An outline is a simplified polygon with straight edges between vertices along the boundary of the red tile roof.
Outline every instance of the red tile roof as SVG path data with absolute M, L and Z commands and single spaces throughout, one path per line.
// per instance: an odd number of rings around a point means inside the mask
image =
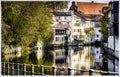
M 78 7 L 78 11 L 80 11 L 84 13 L 85 14 L 100 14 L 100 9 L 101 11 L 103 7 L 108 6 L 108 4 L 106 3 L 97 3 L 83 2 L 78 2 L 76 3 Z

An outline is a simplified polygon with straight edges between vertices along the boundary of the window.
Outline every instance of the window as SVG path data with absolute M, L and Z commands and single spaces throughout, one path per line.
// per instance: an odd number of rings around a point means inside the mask
M 97 51 L 97 55 L 98 53 L 100 51 Z
M 57 52 L 56 55 L 57 57 Z
M 56 41 L 64 41 L 66 39 L 63 37 L 56 37 Z
M 79 23 L 76 23 L 73 25 L 78 26 L 79 26 Z
M 59 41 L 59 37 L 56 37 L 56 41 Z
M 38 47 L 35 47 L 34 50 L 38 50 Z
M 78 29 L 74 29 L 74 32 L 80 32 L 80 30 Z
M 75 28 L 74 31 L 75 33 Z
M 42 50 L 42 47 L 38 48 L 41 50 Z
M 59 29 L 55 30 L 55 34 L 58 35 L 64 35 L 65 33 L 65 31 L 63 30 L 57 30 Z
M 62 52 L 62 55 L 64 55 L 64 52 Z
M 69 24 L 69 22 L 66 23 Z
M 101 30 L 98 31 L 101 32 Z
M 99 37 L 99 35 L 96 36 Z
M 59 15 L 59 19 L 60 21 L 60 17 Z
M 61 22 L 58 23 L 61 24 Z
M 74 35 L 74 39 L 77 39 L 77 35 Z
M 62 37 L 62 41 L 64 41 L 64 39 L 66 38 Z
M 66 21 L 66 16 L 64 18 Z

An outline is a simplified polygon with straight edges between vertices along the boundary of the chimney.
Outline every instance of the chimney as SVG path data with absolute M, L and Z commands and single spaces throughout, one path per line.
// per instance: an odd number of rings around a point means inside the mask
M 70 10 L 77 11 L 78 7 L 76 6 L 75 1 L 72 1 L 72 6 L 71 4 Z
M 94 3 L 94 1 L 91 1 L 91 3 Z

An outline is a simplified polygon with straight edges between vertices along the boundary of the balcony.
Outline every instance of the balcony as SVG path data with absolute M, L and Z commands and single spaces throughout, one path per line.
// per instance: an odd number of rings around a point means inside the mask
M 65 31 L 63 30 L 55 30 L 55 34 L 58 35 L 65 35 Z

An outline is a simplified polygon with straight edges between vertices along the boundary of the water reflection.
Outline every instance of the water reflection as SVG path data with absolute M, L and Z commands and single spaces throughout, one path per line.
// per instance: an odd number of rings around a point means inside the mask
M 70 47 L 66 48 L 68 49 L 64 48 L 58 48 L 60 47 L 56 48 L 53 52 L 54 52 L 54 62 L 55 66 L 66 67 L 70 67 L 74 69 L 83 69 L 88 70 L 92 68 L 93 69 L 99 69 L 98 66 L 101 65 L 102 61 L 102 57 L 101 48 L 97 48 L 89 46 L 78 46 L 80 47 L 76 46 L 72 46 Z

